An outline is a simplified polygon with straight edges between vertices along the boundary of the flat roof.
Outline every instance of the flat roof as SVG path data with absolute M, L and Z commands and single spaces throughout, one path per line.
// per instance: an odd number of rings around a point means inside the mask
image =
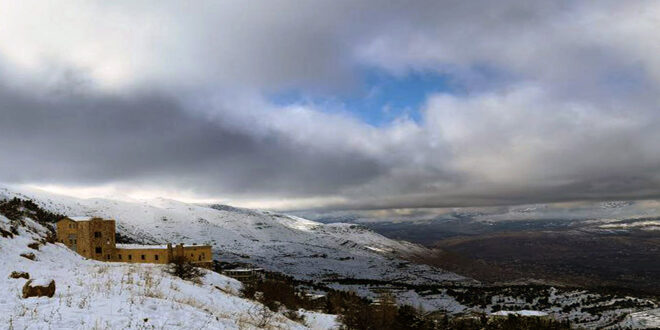
M 233 269 L 226 269 L 223 271 L 230 272 L 244 272 L 263 271 L 263 268 L 235 268 Z
M 152 245 L 132 244 L 116 244 L 116 248 L 121 249 L 167 249 L 167 245 L 160 244 L 156 245 Z M 193 247 L 212 247 L 209 245 L 200 245 L 184 244 L 183 246 L 184 248 Z M 178 245 L 172 244 L 173 248 L 177 246 Z
M 70 219 L 76 221 L 86 221 L 91 219 L 93 217 L 87 216 L 75 216 L 71 217 L 67 217 Z
M 89 221 L 93 219 L 100 219 L 104 221 L 112 221 L 112 219 L 103 219 L 102 217 L 92 216 L 69 216 L 71 217 L 66 217 L 59 220 L 59 221 L 66 220 L 71 220 L 76 222 L 85 221 Z
M 167 245 L 150 245 L 130 244 L 116 244 L 116 248 L 121 249 L 167 249 Z

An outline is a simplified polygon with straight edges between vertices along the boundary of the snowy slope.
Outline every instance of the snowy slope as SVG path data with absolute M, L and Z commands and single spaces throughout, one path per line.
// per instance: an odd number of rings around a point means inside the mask
M 241 261 L 306 279 L 320 279 L 336 277 L 368 278 L 403 281 L 417 283 L 467 280 L 461 276 L 432 267 L 407 262 L 403 258 L 415 255 L 423 255 L 429 251 L 425 248 L 414 244 L 392 240 L 355 224 L 322 224 L 297 217 L 266 212 L 235 208 L 222 205 L 203 206 L 162 199 L 143 201 L 125 201 L 101 199 L 79 199 L 32 190 L 0 187 L 0 198 L 18 197 L 33 200 L 45 209 L 71 216 L 100 216 L 117 220 L 119 231 L 123 234 L 145 243 L 195 243 L 212 245 L 217 258 L 224 261 Z
M 42 244 L 37 251 L 26 246 L 42 238 L 45 229 L 37 223 L 27 219 L 26 226 L 18 228 L 19 234 L 13 237 L 0 237 L 0 289 L 3 293 L 0 297 L 0 323 L 11 329 L 107 329 L 161 329 L 165 328 L 196 329 L 234 329 L 257 328 L 262 324 L 264 314 L 260 313 L 265 307 L 255 302 L 240 298 L 238 294 L 241 283 L 208 270 L 198 285 L 166 274 L 162 265 L 147 265 L 99 262 L 85 259 L 60 244 Z M 56 280 L 56 291 L 54 297 L 34 297 L 25 299 L 21 298 L 21 289 L 27 280 L 10 278 L 9 274 L 14 271 L 28 272 L 31 278 L 40 281 Z M 267 322 L 275 328 L 292 329 L 305 329 L 304 325 L 292 321 L 279 314 L 271 314 Z M 334 316 L 307 312 L 315 329 L 322 325 L 332 329 Z M 0 229 L 9 230 L 9 220 L 0 215 Z M 19 256 L 30 251 L 37 256 L 34 261 Z
M 660 329 L 660 309 L 654 309 L 640 312 L 632 313 L 628 315 L 622 324 L 622 328 L 639 329 Z

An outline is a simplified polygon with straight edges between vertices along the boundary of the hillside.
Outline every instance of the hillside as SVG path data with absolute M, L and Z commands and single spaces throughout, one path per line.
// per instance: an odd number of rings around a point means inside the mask
M 640 328 L 655 321 L 659 304 L 655 298 L 637 298 L 606 290 L 598 291 L 552 283 L 526 280 L 486 285 L 450 272 L 410 261 L 430 255 L 435 251 L 410 243 L 389 239 L 356 224 L 322 224 L 297 217 L 268 212 L 234 208 L 222 205 L 196 205 L 163 199 L 144 201 L 127 201 L 100 199 L 79 199 L 40 192 L 0 186 L 0 199 L 15 197 L 32 200 L 42 208 L 58 214 L 96 216 L 116 219 L 122 238 L 142 243 L 196 243 L 213 245 L 216 259 L 227 262 L 244 262 L 326 286 L 326 292 L 331 289 L 352 291 L 365 298 L 376 299 L 382 290 L 392 293 L 398 303 L 420 307 L 431 315 L 460 319 L 462 315 L 499 313 L 503 315 L 523 310 L 531 310 L 554 319 L 586 327 L 614 327 L 625 324 Z M 102 264 L 84 260 L 60 246 L 50 244 L 42 252 L 57 251 L 42 260 L 52 260 L 43 266 L 35 266 L 36 272 L 50 272 L 59 267 L 62 274 L 75 273 L 73 280 L 50 273 L 45 274 L 71 285 L 72 281 L 80 292 L 91 291 L 103 296 L 103 288 L 87 287 L 85 272 L 102 281 L 110 280 L 122 287 L 126 286 L 125 278 L 132 278 L 132 284 L 142 281 L 133 291 L 110 291 L 112 297 L 126 293 L 121 304 L 129 304 L 136 299 L 146 301 L 151 298 L 139 295 L 148 278 L 159 278 L 161 288 L 168 288 L 171 279 L 156 266 L 137 267 L 120 264 Z M 236 283 L 217 274 L 205 276 L 204 284 L 214 295 L 223 294 L 230 297 L 199 298 L 208 303 L 239 298 L 230 294 L 236 291 L 214 292 L 216 284 Z M 18 256 L 29 242 L 25 240 L 14 248 L 12 263 L 27 262 Z M 239 300 L 238 304 L 248 304 L 237 315 L 254 315 L 254 302 Z M 217 322 L 227 322 L 231 327 L 236 319 L 222 319 L 225 312 L 220 306 L 213 314 L 219 315 Z M 203 297 L 209 293 L 190 290 L 182 299 Z M 75 270 L 64 269 L 54 260 L 66 260 Z M 147 315 L 155 311 L 143 310 L 148 304 L 141 303 L 138 312 Z M 329 317 L 317 315 L 308 319 L 317 319 L 326 325 Z M 21 306 L 21 301 L 13 298 L 5 306 Z M 283 318 L 284 327 L 302 327 Z M 8 280 L 4 285 L 13 285 L 16 291 L 19 286 Z M 205 312 L 206 306 L 193 303 L 198 307 Z M 175 305 L 182 302 L 167 298 Z M 97 322 L 86 317 L 87 322 Z
M 4 234 L 0 239 L 0 270 L 0 289 L 4 293 L 0 299 L 0 324 L 7 325 L 11 329 L 32 329 L 55 328 L 78 329 L 160 329 L 165 328 L 200 329 L 207 328 L 239 329 L 263 327 L 265 321 L 276 328 L 305 329 L 305 325 L 290 320 L 279 314 L 270 313 L 260 304 L 239 297 L 241 283 L 210 271 L 205 271 L 200 283 L 185 281 L 167 274 L 163 266 L 139 264 L 105 263 L 84 259 L 62 245 L 45 242 L 47 229 L 35 221 L 26 218 L 20 226 L 0 214 L 0 228 Z M 21 290 L 27 279 L 9 277 L 13 271 L 26 273 L 37 282 L 55 281 L 56 290 L 53 298 L 41 297 L 21 298 Z M 312 313 L 310 320 L 317 320 L 313 327 L 334 326 L 333 316 Z M 32 253 L 34 260 L 20 256 Z M 37 241 L 39 246 L 27 247 Z
M 78 199 L 32 190 L 19 190 L 0 186 L 0 198 L 18 197 L 32 200 L 43 208 L 56 213 L 72 216 L 99 216 L 116 220 L 119 233 L 133 240 L 144 243 L 188 243 L 209 244 L 213 246 L 216 259 L 229 262 L 246 262 L 303 279 L 350 278 L 365 278 L 402 281 L 412 283 L 434 283 L 442 281 L 465 281 L 464 277 L 432 267 L 410 263 L 405 259 L 428 254 L 430 250 L 415 244 L 392 240 L 356 224 L 322 224 L 297 217 L 261 211 L 234 208 L 222 205 L 201 206 L 164 199 L 145 201 L 124 201 L 100 199 Z

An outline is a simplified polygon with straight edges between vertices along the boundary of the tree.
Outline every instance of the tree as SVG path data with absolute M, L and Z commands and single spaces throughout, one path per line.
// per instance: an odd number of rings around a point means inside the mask
M 168 269 L 168 273 L 178 277 L 185 280 L 198 281 L 202 274 L 203 273 L 183 256 L 178 256 L 173 258 L 170 263 Z

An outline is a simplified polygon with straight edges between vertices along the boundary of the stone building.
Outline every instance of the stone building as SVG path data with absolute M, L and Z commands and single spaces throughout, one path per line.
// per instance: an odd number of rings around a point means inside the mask
M 223 275 L 236 279 L 244 283 L 251 283 L 264 278 L 264 270 L 261 268 L 236 268 L 232 269 L 222 270 Z
M 147 263 L 166 264 L 178 257 L 182 257 L 198 266 L 208 268 L 212 267 L 212 253 L 211 246 L 205 245 L 186 245 L 180 244 L 173 246 L 172 244 L 160 245 L 115 244 L 115 221 L 94 217 L 66 217 L 57 222 L 57 240 L 86 258 L 102 261 L 109 261 L 133 263 Z

